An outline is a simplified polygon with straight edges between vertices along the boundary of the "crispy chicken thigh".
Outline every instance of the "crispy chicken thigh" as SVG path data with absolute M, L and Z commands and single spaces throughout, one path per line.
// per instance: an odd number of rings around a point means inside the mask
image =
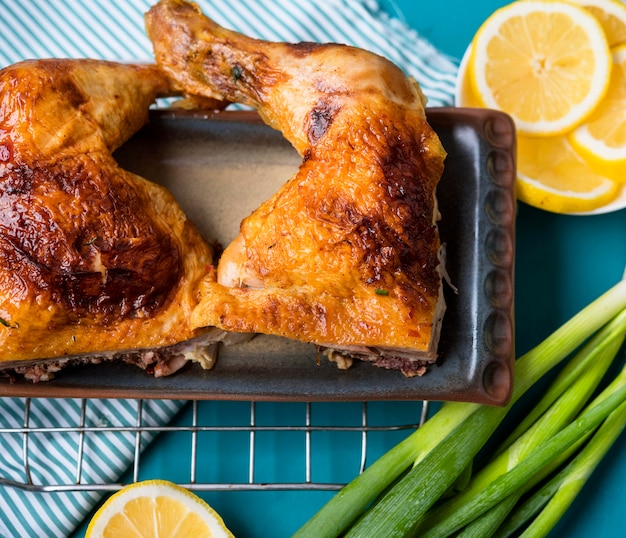
M 382 366 L 402 369 L 407 375 L 422 374 L 426 364 L 435 360 L 443 307 L 436 188 L 443 170 L 445 152 L 425 117 L 424 100 L 418 85 L 391 62 L 363 50 L 335 44 L 291 44 L 260 41 L 223 28 L 202 14 L 195 5 L 179 0 L 162 0 L 147 13 L 146 22 L 158 65 L 169 75 L 173 87 L 188 95 L 252 105 L 269 125 L 281 131 L 304 159 L 298 171 L 282 188 L 241 223 L 240 233 L 219 260 L 217 281 L 206 277 L 200 284 L 201 299 L 191 318 L 198 327 L 216 326 L 226 330 L 271 334 L 306 341 L 332 350 L 331 359 L 354 355 Z
M 183 359 L 193 356 L 201 360 L 206 348 L 201 331 L 188 322 L 196 302 L 196 286 L 212 264 L 212 251 L 166 190 L 120 168 L 111 153 L 147 121 L 149 107 L 157 96 L 171 93 L 167 80 L 156 66 L 119 64 L 93 60 L 31 60 L 0 70 L 0 367 L 26 371 L 35 379 L 47 379 L 45 371 L 31 368 L 30 359 L 70 358 L 87 353 L 97 357 L 132 357 L 145 367 L 156 362 L 157 375 L 167 373 L 173 366 L 159 360 L 159 353 L 149 348 L 173 347 L 159 350 L 163 357 Z M 179 349 L 174 346 L 193 337 L 193 343 Z

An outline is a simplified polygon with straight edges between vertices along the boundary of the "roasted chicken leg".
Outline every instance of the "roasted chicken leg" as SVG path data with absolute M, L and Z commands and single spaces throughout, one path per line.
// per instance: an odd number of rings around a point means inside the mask
M 213 252 L 166 190 L 118 167 L 111 153 L 146 122 L 150 105 L 158 95 L 170 94 L 169 82 L 155 66 L 118 64 L 93 60 L 31 60 L 0 70 L 0 369 L 10 368 L 36 380 L 49 378 L 51 370 L 88 353 L 94 361 L 118 356 L 155 370 L 156 375 L 166 374 L 190 358 L 205 359 L 208 332 L 190 325 L 189 319 L 196 304 L 196 286 L 211 268 Z
M 435 360 L 443 302 L 436 188 L 443 170 L 445 151 L 425 118 L 424 98 L 417 84 L 389 61 L 360 49 L 334 44 L 291 44 L 260 41 L 220 27 L 193 4 L 179 0 L 162 0 L 146 14 L 146 24 L 158 65 L 168 74 L 172 87 L 184 94 L 252 105 L 269 125 L 281 131 L 304 159 L 297 173 L 279 191 L 242 222 L 239 235 L 219 260 L 217 281 L 206 277 L 200 284 L 201 299 L 191 318 L 198 327 L 215 326 L 226 330 L 278 335 L 313 343 L 333 351 L 329 355 L 344 362 L 354 356 L 374 361 L 377 365 L 401 369 L 408 375 L 423 374 L 426 365 Z

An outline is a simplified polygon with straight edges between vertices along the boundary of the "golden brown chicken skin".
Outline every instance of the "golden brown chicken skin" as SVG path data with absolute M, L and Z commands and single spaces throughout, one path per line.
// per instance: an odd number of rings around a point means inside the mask
M 417 84 L 390 62 L 364 50 L 338 45 L 272 43 L 253 39 L 221 27 L 201 13 L 195 5 L 177 0 L 162 0 L 147 13 L 146 22 L 158 65 L 170 76 L 172 86 L 183 93 L 254 106 L 266 122 L 283 133 L 304 159 L 299 170 L 279 191 L 242 222 L 239 235 L 225 251 L 218 265 L 218 280 L 204 279 L 200 285 L 201 299 L 192 319 L 199 326 L 217 326 L 227 330 L 273 334 L 306 341 L 377 361 L 379 365 L 401 367 L 407 374 L 422 373 L 424 362 L 435 361 L 439 327 L 443 308 L 435 191 L 443 169 L 445 153 L 437 136 L 426 122 L 423 97 Z
M 157 96 L 171 93 L 167 80 L 156 66 L 119 64 L 93 60 L 32 60 L 0 70 L 0 358 L 3 365 L 20 365 L 27 360 L 172 345 L 200 334 L 188 320 L 196 303 L 195 286 L 211 267 L 213 253 L 166 190 L 118 167 L 111 153 L 147 121 L 149 108 Z

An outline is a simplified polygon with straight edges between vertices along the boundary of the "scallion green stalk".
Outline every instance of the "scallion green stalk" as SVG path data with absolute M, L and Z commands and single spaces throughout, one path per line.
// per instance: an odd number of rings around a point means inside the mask
M 430 538 L 449 536 L 524 486 L 528 480 L 532 480 L 537 472 L 556 458 L 571 445 L 600 425 L 612 412 L 626 402 L 626 384 L 607 393 L 596 403 L 590 406 L 574 421 L 538 448 L 531 454 L 506 473 L 498 477 L 459 510 L 421 536 Z
M 544 536 L 552 529 L 558 520 L 562 516 L 593 471 L 626 427 L 626 404 L 621 405 L 604 422 L 578 455 L 563 469 L 512 511 L 510 515 L 493 536 L 497 538 L 508 538 L 512 536 L 520 536 L 519 531 L 544 510 L 541 517 L 536 520 L 528 529 L 526 536 Z M 568 494 L 566 499 L 556 497 L 556 501 L 552 500 L 563 484 Z M 552 506 L 543 510 L 551 502 Z
M 567 471 L 567 467 L 558 473 L 528 498 L 514 508 L 511 512 L 506 520 L 497 530 L 493 535 L 493 538 L 509 538 L 513 536 L 519 536 L 520 530 L 542 510 L 552 497 L 563 480 Z
M 493 536 L 500 526 L 508 517 L 511 511 L 519 500 L 521 494 L 519 491 L 510 495 L 491 509 L 475 519 L 454 536 L 457 538 L 485 538 Z
M 552 394 L 559 390 L 560 394 L 554 403 L 513 443 L 509 445 L 505 451 L 499 451 L 472 479 L 465 489 L 428 513 L 419 526 L 420 535 L 428 536 L 427 530 L 450 517 L 499 476 L 505 473 L 530 454 L 569 423 L 581 410 L 596 389 L 623 344 L 626 332 L 626 311 L 625 309 L 593 336 L 575 355 L 567 365 L 567 371 L 577 371 L 578 375 L 565 390 L 561 390 L 563 377 L 571 378 L 571 376 L 559 376 L 546 392 Z M 499 509 L 493 513 L 496 520 L 499 516 Z M 529 482 L 525 486 L 527 490 L 533 484 Z M 581 370 L 577 365 L 587 365 Z M 543 401 L 538 404 L 543 411 Z M 567 456 L 567 451 L 561 457 Z
M 612 412 L 589 441 L 568 465 L 554 476 L 528 499 L 517 507 L 495 535 L 498 538 L 506 538 L 512 535 L 530 521 L 547 505 L 552 502 L 551 506 L 534 526 L 534 531 L 539 535 L 549 531 L 569 506 L 588 478 L 618 437 L 626 427 L 626 404 L 622 404 L 619 408 Z M 626 386 L 626 364 L 620 373 L 591 405 L 595 405 L 601 402 L 609 395 L 617 390 Z M 560 497 L 556 495 L 559 490 L 568 492 Z M 555 496 L 557 501 L 551 501 Z
M 384 536 L 390 538 L 407 536 L 413 532 L 415 524 L 424 513 L 437 501 L 470 462 L 499 424 L 506 413 L 505 408 L 482 406 L 469 416 L 431 451 L 427 454 L 403 477 L 387 492 L 383 498 L 370 509 L 345 534 L 346 538 L 368 537 L 372 538 Z
M 597 346 L 610 345 L 611 333 L 617 336 L 621 332 L 624 339 L 623 328 L 626 324 L 626 309 L 610 321 L 606 330 L 597 336 L 584 346 L 588 352 L 584 350 L 566 364 L 539 401 L 530 412 L 526 414 L 518 425 L 501 445 L 499 450 L 503 451 L 525 432 L 578 378 L 591 368 L 596 368 L 595 361 L 595 354 L 590 350 Z
M 480 413 L 475 413 L 439 445 L 437 449 L 429 454 L 403 478 L 344 535 L 351 538 L 402 537 L 415 535 L 421 518 L 446 489 L 442 487 L 450 475 L 455 474 L 466 458 L 465 453 L 475 451 L 476 438 L 471 433 L 477 429 L 482 433 L 487 429 L 475 420 Z M 458 530 L 524 486 L 544 466 L 548 464 L 595 427 L 611 412 L 626 399 L 626 387 L 588 411 L 580 418 L 566 427 L 510 470 L 497 478 L 460 508 L 425 532 L 419 528 L 419 537 L 445 537 Z
M 595 434 L 567 469 L 558 488 L 548 503 L 539 515 L 522 534 L 522 538 L 536 538 L 546 536 L 554 527 L 569 507 L 586 482 L 588 478 L 609 449 L 626 426 L 626 402 L 614 411 L 604 422 Z M 622 384 L 626 386 L 623 379 Z

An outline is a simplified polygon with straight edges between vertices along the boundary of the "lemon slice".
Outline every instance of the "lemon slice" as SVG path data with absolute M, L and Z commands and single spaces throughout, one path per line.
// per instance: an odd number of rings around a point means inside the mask
M 518 156 L 516 192 L 518 199 L 536 207 L 557 213 L 581 213 L 593 211 L 607 204 L 617 197 L 620 192 L 619 184 L 593 171 L 585 160 L 572 148 L 565 135 L 541 138 L 517 136 L 517 150 Z
M 579 6 L 565 2 L 544 0 L 529 0 L 510 4 L 494 12 L 482 25 L 474 38 L 469 67 L 469 76 L 476 94 L 483 106 L 504 111 L 513 117 L 519 133 L 531 136 L 544 136 L 562 134 L 580 124 L 593 110 L 605 94 L 609 82 L 612 60 L 604 31 L 594 16 Z
M 606 35 L 609 47 L 613 48 L 626 43 L 626 5 L 619 0 L 569 0 L 579 5 L 591 13 L 600 23 Z
M 551 170 L 551 164 L 561 160 L 565 163 L 569 160 L 574 162 L 568 167 L 566 163 L 562 168 L 574 170 L 580 167 L 576 174 L 586 174 L 590 165 L 579 158 L 577 154 L 571 155 L 572 149 L 565 136 L 539 138 L 534 137 L 517 136 L 517 161 L 518 175 L 516 196 L 521 200 L 530 205 L 555 212 L 579 215 L 601 214 L 619 210 L 626 207 L 626 184 L 622 184 L 617 195 L 613 196 L 616 188 L 613 183 L 605 182 L 606 178 L 595 172 L 591 174 L 591 186 L 595 181 L 601 187 L 596 190 L 585 182 L 587 194 L 580 195 L 580 188 L 574 188 L 573 193 L 567 192 L 572 188 L 563 183 L 563 177 L 568 178 L 572 173 L 562 174 L 556 170 Z M 463 107 L 478 107 L 478 100 L 472 89 L 467 72 L 467 65 L 471 52 L 471 44 L 467 50 L 460 65 L 455 97 L 455 105 Z M 563 150 L 569 155 L 560 155 Z M 536 161 L 538 157 L 542 162 Z
M 587 121 L 573 131 L 569 138 L 574 147 L 589 163 L 596 172 L 607 175 L 619 181 L 626 183 L 626 45 L 615 48 L 613 54 L 614 65 L 609 88 L 606 96 Z
M 220 516 L 204 501 L 189 491 L 170 482 L 162 480 L 148 480 L 127 486 L 110 497 L 95 514 L 86 531 L 86 538 L 115 538 L 124 537 L 147 538 L 185 538 L 189 537 L 202 538 L 233 537 Z

